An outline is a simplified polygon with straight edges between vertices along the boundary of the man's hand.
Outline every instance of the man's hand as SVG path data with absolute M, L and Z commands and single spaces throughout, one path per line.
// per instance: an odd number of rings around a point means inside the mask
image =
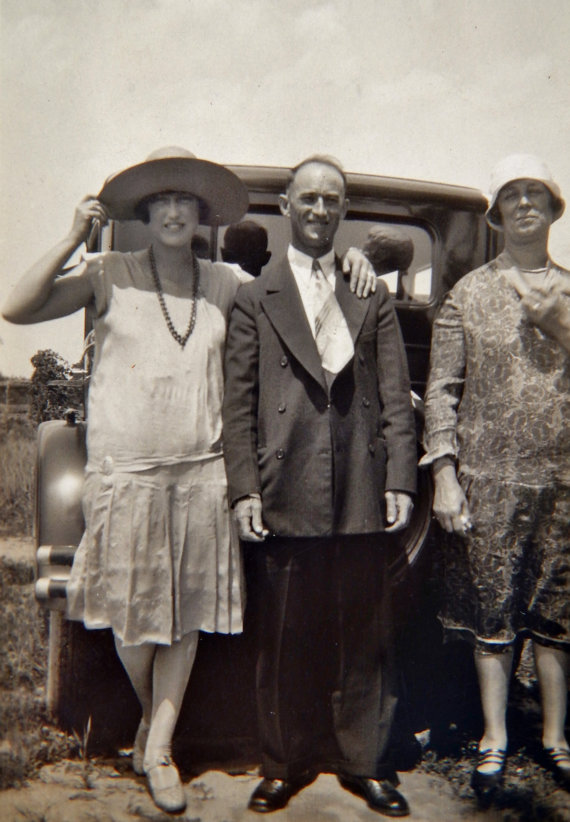
M 350 290 L 360 298 L 367 298 L 370 293 L 376 292 L 376 275 L 373 266 L 365 255 L 358 249 L 351 247 L 346 253 L 343 260 L 342 269 L 346 277 L 350 274 Z
M 467 500 L 457 478 L 455 467 L 449 461 L 443 460 L 439 465 L 437 460 L 434 464 L 434 481 L 435 487 L 434 491 L 433 512 L 441 526 L 450 533 L 455 532 L 463 536 L 472 528 L 471 517 Z
M 386 509 L 386 519 L 390 526 L 385 529 L 388 532 L 394 532 L 404 529 L 409 523 L 413 507 L 413 502 L 411 497 L 408 493 L 393 491 L 386 491 L 385 495 Z
M 547 335 L 557 340 L 567 353 L 570 353 L 570 299 L 557 289 L 548 291 L 538 288 L 534 288 L 522 297 L 521 304 L 528 319 Z
M 263 526 L 262 517 L 262 502 L 259 494 L 253 494 L 238 500 L 234 505 L 234 515 L 237 522 L 240 539 L 245 541 L 262 542 L 270 532 Z

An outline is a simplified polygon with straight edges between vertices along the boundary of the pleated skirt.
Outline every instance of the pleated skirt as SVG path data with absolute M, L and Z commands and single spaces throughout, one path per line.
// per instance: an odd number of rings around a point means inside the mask
M 222 456 L 211 460 L 136 472 L 90 473 L 86 476 L 83 499 L 86 528 L 75 556 L 67 591 L 67 612 L 70 619 L 83 621 L 87 628 L 109 628 L 125 645 L 138 645 L 146 642 L 170 645 L 193 630 L 238 634 L 242 629 L 244 602 L 243 572 L 237 531 L 228 507 L 225 470 Z

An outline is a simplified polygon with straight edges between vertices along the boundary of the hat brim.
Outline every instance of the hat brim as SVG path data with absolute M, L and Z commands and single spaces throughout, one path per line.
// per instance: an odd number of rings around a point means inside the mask
M 201 223 L 207 225 L 226 225 L 238 221 L 248 209 L 249 201 L 247 189 L 241 180 L 233 172 L 221 165 L 196 158 L 173 157 L 146 161 L 118 173 L 107 180 L 97 197 L 107 210 L 110 218 L 117 220 L 134 220 L 139 219 L 135 209 L 142 200 L 161 191 L 176 191 L 190 193 L 199 198 L 206 206 L 206 213 L 201 216 Z

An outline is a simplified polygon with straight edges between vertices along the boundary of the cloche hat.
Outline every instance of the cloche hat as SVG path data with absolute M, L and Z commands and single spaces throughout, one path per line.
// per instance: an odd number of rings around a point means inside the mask
M 130 220 L 141 219 L 136 207 L 147 197 L 165 191 L 186 192 L 197 196 L 206 207 L 201 210 L 200 223 L 207 225 L 225 225 L 238 221 L 247 210 L 249 203 L 247 189 L 238 176 L 222 165 L 198 158 L 191 152 L 178 147 L 164 147 L 151 153 L 144 162 L 130 167 L 109 177 L 97 197 L 106 208 L 111 218 L 117 220 Z
M 494 168 L 491 175 L 489 205 L 486 215 L 487 221 L 492 228 L 501 228 L 501 218 L 497 206 L 497 200 L 499 193 L 504 186 L 516 180 L 527 179 L 537 180 L 544 184 L 553 197 L 553 221 L 559 219 L 563 214 L 565 207 L 565 202 L 562 198 L 559 186 L 553 179 L 551 172 L 545 162 L 536 156 L 528 154 L 512 154 L 501 160 Z

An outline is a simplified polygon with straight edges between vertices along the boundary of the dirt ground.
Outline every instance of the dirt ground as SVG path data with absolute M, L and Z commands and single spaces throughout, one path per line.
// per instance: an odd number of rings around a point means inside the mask
M 144 780 L 128 772 L 121 774 L 121 763 L 106 762 L 91 764 L 88 780 L 91 787 L 86 789 L 84 764 L 76 762 L 64 762 L 44 767 L 38 778 L 19 790 L 11 789 L 0 794 L 0 819 L 17 822 L 35 820 L 45 822 L 130 822 L 137 819 L 158 822 L 169 818 L 155 808 L 146 791 Z M 247 809 L 248 799 L 259 778 L 255 773 L 231 776 L 220 771 L 208 771 L 185 785 L 188 806 L 185 813 L 175 817 L 186 822 L 234 822 L 252 820 L 260 817 Z M 342 789 L 333 775 L 324 774 L 291 800 L 289 806 L 271 817 L 289 822 L 369 822 L 380 817 L 368 809 L 363 801 Z M 418 772 L 401 774 L 402 788 L 412 810 L 412 819 L 418 822 L 470 821 L 484 820 L 494 822 L 505 817 L 493 811 L 480 812 L 470 803 L 455 797 L 451 786 L 445 779 Z
M 65 760 L 44 765 L 35 776 L 18 787 L 0 791 L 0 822 L 131 822 L 138 820 L 162 822 L 170 817 L 157 810 L 147 794 L 144 778 L 134 776 L 130 768 L 128 751 L 123 751 L 114 759 L 83 759 Z M 429 752 L 423 765 L 400 775 L 402 791 L 410 804 L 412 820 L 416 822 L 529 822 L 536 819 L 570 822 L 570 796 L 558 789 L 552 780 L 538 783 L 547 800 L 542 813 L 533 800 L 525 810 L 525 790 L 534 795 L 537 789 L 531 779 L 528 785 L 521 785 L 521 774 L 516 761 L 509 762 L 508 785 L 520 794 L 520 802 L 501 808 L 479 809 L 468 786 L 468 772 L 458 774 L 457 765 L 453 765 L 447 777 L 441 767 L 429 768 Z M 188 807 L 184 814 L 174 817 L 184 822 L 235 822 L 253 820 L 258 816 L 247 810 L 248 799 L 259 778 L 257 771 L 234 775 L 211 769 L 195 778 L 184 777 Z M 333 775 L 323 774 L 290 801 L 288 808 L 273 815 L 276 819 L 291 822 L 369 822 L 380 817 L 368 809 L 363 801 L 342 789 Z M 33 543 L 29 538 L 0 539 L 0 555 L 13 562 L 33 560 Z M 0 770 L 4 752 L 0 742 Z

